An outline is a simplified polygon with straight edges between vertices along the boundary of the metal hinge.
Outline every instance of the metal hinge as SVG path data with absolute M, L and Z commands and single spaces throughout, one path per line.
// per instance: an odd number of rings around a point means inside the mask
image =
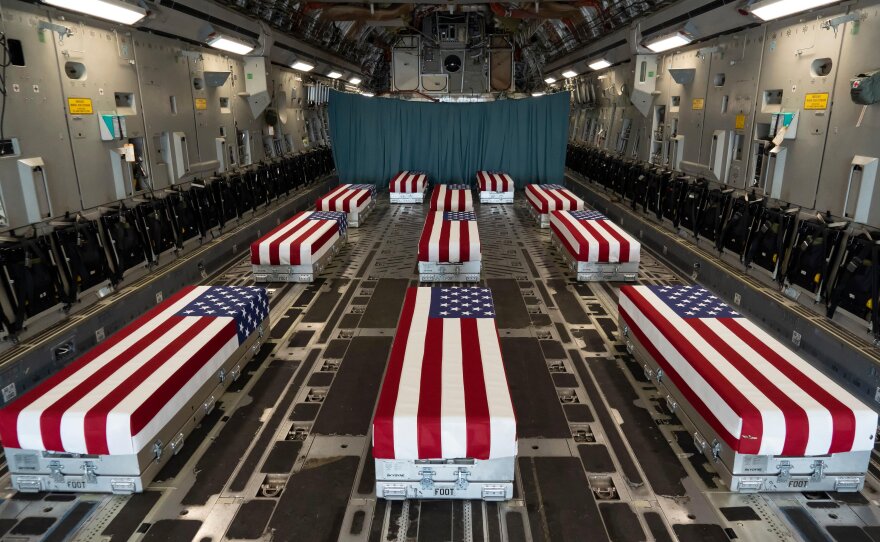
M 457 474 L 458 477 L 456 483 L 456 488 L 461 490 L 467 489 L 469 484 L 468 477 L 470 473 L 464 469 L 458 469 Z
M 791 470 L 794 466 L 788 461 L 783 461 L 778 464 L 779 473 L 777 476 L 777 481 L 782 484 L 786 483 L 790 480 L 791 476 Z
M 419 476 L 421 476 L 421 482 L 420 482 L 422 490 L 432 490 L 434 487 L 434 482 L 433 477 L 436 473 L 436 471 L 429 469 L 422 469 L 418 471 Z
M 96 474 L 97 468 L 95 464 L 91 462 L 85 462 L 82 467 L 83 471 L 84 471 L 83 476 L 84 482 L 91 484 L 97 484 L 97 476 Z
M 163 445 L 161 440 L 157 440 L 153 445 L 154 458 L 157 462 L 160 461 L 163 454 Z
M 658 368 L 656 372 L 656 380 L 657 382 L 661 382 L 664 375 L 662 368 Z
M 721 443 L 717 439 L 713 439 L 711 451 L 712 451 L 712 456 L 714 461 L 718 461 L 720 459 L 721 449 Z
M 825 476 L 824 471 L 827 466 L 825 462 L 821 460 L 815 460 L 811 465 L 812 471 L 811 476 L 811 480 L 815 482 L 821 481 Z
M 59 483 L 64 483 L 64 477 L 62 471 L 62 464 L 58 461 L 50 461 L 47 466 L 50 471 L 50 475 L 54 482 Z
M 677 408 L 677 403 L 670 395 L 666 395 L 665 400 L 667 407 L 671 413 L 675 412 Z

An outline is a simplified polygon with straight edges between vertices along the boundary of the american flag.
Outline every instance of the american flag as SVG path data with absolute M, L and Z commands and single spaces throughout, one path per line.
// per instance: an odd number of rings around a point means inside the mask
M 354 186 L 360 186 L 371 187 L 375 190 L 374 185 L 356 185 L 342 184 L 327 194 L 318 199 L 316 203 L 316 210 L 323 211 L 339 211 L 349 213 L 357 212 L 367 206 L 371 201 L 373 194 L 369 188 L 351 188 Z
M 696 411 L 732 450 L 747 454 L 797 456 L 808 456 L 873 449 L 877 420 L 876 413 L 809 363 L 703 288 L 696 286 L 623 286 L 620 291 L 619 312 L 628 332 L 647 352 Z
M 585 207 L 584 202 L 567 189 L 560 185 L 554 184 L 530 184 L 526 186 L 526 195 L 529 202 L 539 213 L 545 214 L 554 210 L 583 210 Z
M 516 422 L 507 384 L 494 317 L 494 307 L 490 289 L 480 287 L 454 288 L 408 288 L 373 424 L 373 456 L 378 459 L 444 459 L 459 458 L 489 459 L 516 456 Z
M 419 242 L 419 249 L 418 254 L 420 262 L 451 263 L 457 263 L 481 260 L 481 247 L 476 217 L 473 212 L 438 212 L 429 212 Z
M 402 171 L 392 179 L 389 185 L 389 191 L 392 193 L 422 193 L 425 189 L 427 176 L 423 172 L 407 171 Z
M 250 250 L 252 265 L 310 265 L 317 261 L 329 250 L 340 237 L 346 235 L 347 227 L 347 214 L 343 212 L 323 211 L 303 211 L 284 222 L 251 245 Z
M 550 224 L 552 233 L 578 262 L 617 263 L 638 262 L 640 258 L 640 243 L 602 214 L 592 210 L 578 210 L 574 211 L 550 211 Z
M 497 192 L 507 192 L 514 191 L 514 184 L 512 179 L 508 174 L 501 172 L 481 171 L 477 173 L 477 179 L 480 191 Z
M 348 188 L 352 190 L 367 190 L 371 193 L 371 197 L 375 197 L 376 189 L 376 184 L 348 184 Z
M 133 455 L 154 444 L 157 434 L 189 404 L 194 393 L 210 381 L 217 381 L 219 372 L 241 345 L 267 318 L 270 309 L 266 289 L 253 287 L 192 286 L 185 288 L 116 333 L 0 411 L 0 437 L 5 448 L 88 454 Z
M 441 184 L 434 187 L 431 197 L 430 206 L 430 211 L 473 211 L 473 202 L 471 190 L 467 185 L 443 185 Z

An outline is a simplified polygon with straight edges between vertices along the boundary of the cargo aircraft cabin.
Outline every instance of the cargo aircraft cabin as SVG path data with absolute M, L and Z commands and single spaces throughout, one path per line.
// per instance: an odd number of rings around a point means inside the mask
M 0 542 L 880 542 L 880 0 L 172 0 L 0 0 Z

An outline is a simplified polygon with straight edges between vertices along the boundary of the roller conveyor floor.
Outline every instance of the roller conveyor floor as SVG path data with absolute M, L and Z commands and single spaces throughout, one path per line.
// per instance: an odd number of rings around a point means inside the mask
M 503 503 L 375 500 L 369 428 L 406 287 L 418 284 L 417 247 L 427 205 L 390 205 L 384 193 L 366 223 L 349 231 L 349 242 L 313 284 L 270 284 L 272 329 L 270 339 L 176 456 L 169 460 L 147 493 L 132 496 L 7 494 L 0 508 L 0 535 L 11 540 L 152 541 L 288 540 L 293 541 L 595 541 L 880 540 L 879 472 L 874 464 L 865 490 L 859 494 L 734 495 L 721 488 L 710 464 L 696 450 L 691 439 L 618 339 L 615 284 L 575 282 L 562 257 L 550 246 L 549 231 L 537 228 L 520 193 L 514 205 L 475 205 L 483 248 L 483 281 L 493 292 L 506 371 L 518 420 L 520 450 L 514 500 Z M 639 281 L 645 284 L 671 284 L 686 281 L 643 248 Z M 251 284 L 250 262 L 244 257 L 208 282 L 229 285 Z M 0 486 L 9 487 L 6 466 L 2 466 Z

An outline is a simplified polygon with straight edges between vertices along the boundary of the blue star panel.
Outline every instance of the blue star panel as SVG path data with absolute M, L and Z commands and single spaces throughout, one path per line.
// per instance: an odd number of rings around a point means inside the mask
M 607 220 L 607 217 L 597 211 L 591 210 L 578 210 L 574 211 L 569 211 L 570 215 L 577 220 Z
M 476 287 L 465 287 L 461 288 L 431 288 L 431 303 L 429 311 L 429 318 L 495 318 L 495 313 L 491 292 L 488 288 Z
M 307 220 L 335 220 L 338 224 L 340 235 L 345 235 L 347 228 L 347 214 L 343 212 L 329 211 L 313 211 Z
M 699 286 L 649 286 L 650 290 L 657 296 L 681 318 L 736 318 L 741 316 L 709 291 Z
M 232 317 L 236 321 L 239 344 L 243 343 L 264 319 L 269 315 L 269 302 L 267 290 L 263 288 L 235 286 L 216 286 L 209 289 L 188 304 L 175 315 L 183 317 Z

